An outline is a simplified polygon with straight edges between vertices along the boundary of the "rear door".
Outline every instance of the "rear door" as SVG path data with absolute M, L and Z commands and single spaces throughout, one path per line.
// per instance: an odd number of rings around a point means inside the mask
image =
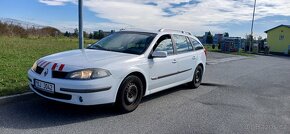
M 196 56 L 196 62 L 199 63 L 203 63 L 205 66 L 206 62 L 206 57 L 205 50 L 203 46 L 200 42 L 193 38 L 189 37 L 189 39 L 191 43 L 192 44 L 194 49 L 194 53 Z
M 196 63 L 197 55 L 195 54 L 193 49 L 194 49 L 192 45 L 187 37 L 182 35 L 173 35 L 173 39 L 175 43 L 177 55 L 176 60 L 178 64 L 178 81 L 185 81 L 183 80 L 191 81 L 193 77 L 193 73 L 195 69 L 196 65 Z

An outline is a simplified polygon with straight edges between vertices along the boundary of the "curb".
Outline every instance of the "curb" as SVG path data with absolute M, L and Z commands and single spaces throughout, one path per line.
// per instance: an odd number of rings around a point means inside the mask
M 15 102 L 20 102 L 28 99 L 34 96 L 34 93 L 30 91 L 25 93 L 13 95 L 0 97 L 0 102 L 1 106 L 3 104 Z

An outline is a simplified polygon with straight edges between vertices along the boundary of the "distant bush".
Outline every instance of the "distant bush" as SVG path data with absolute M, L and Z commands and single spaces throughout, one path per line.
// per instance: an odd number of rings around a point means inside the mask
M 53 27 L 30 27 L 25 28 L 19 25 L 16 25 L 12 23 L 1 22 L 0 20 L 0 36 L 17 37 L 25 38 L 30 37 L 36 38 L 45 37 L 65 37 L 74 38 L 78 37 L 79 32 L 77 28 L 76 29 L 75 28 L 73 33 L 71 33 L 68 31 L 67 31 L 63 33 L 58 29 Z M 84 38 L 95 39 L 101 39 L 115 32 L 114 30 L 108 31 L 99 30 L 91 33 L 84 32 L 83 34 Z
M 13 24 L 11 24 L 0 22 L 0 36 L 7 36 L 11 37 L 15 36 L 25 38 L 29 36 L 35 36 L 39 37 L 46 36 L 50 36 L 54 37 L 62 35 L 60 31 L 60 30 L 57 29 L 52 27 L 34 28 L 35 27 L 25 29 L 21 26 Z
M 46 36 L 50 36 L 54 37 L 62 35 L 61 31 L 53 27 L 46 27 L 39 29 L 41 34 L 41 35 Z

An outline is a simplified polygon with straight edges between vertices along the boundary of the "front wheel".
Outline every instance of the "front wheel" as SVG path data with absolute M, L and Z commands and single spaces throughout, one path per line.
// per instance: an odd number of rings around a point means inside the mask
M 203 68 L 199 65 L 195 70 L 192 81 L 187 84 L 191 87 L 189 88 L 198 88 L 200 85 L 202 81 L 203 72 Z
M 143 92 L 143 86 L 142 82 L 139 77 L 132 75 L 127 77 L 123 80 L 123 81 L 119 89 L 116 100 L 116 105 L 119 111 L 123 113 L 125 113 L 133 111 L 136 109 L 141 101 Z

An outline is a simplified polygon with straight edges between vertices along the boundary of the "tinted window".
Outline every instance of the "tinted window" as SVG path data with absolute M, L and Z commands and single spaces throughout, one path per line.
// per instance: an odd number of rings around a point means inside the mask
M 189 38 L 189 39 L 191 42 L 194 48 L 194 50 L 198 50 L 203 49 L 203 46 L 196 40 L 192 38 Z
M 180 35 L 174 35 L 174 39 L 176 43 L 177 52 L 180 53 L 191 51 L 193 50 L 193 49 L 192 45 L 188 42 L 187 37 Z
M 172 55 L 174 51 L 173 50 L 173 45 L 172 40 L 170 35 L 164 35 L 160 37 L 157 42 L 157 46 L 155 50 L 153 51 L 166 51 L 168 55 Z
M 124 53 L 136 54 L 140 54 L 144 53 L 150 44 L 153 40 L 155 38 L 156 34 L 151 33 L 131 32 L 119 32 L 112 34 L 109 36 L 102 39 L 98 42 L 87 48 L 90 49 L 95 49 L 108 51 L 112 51 Z

